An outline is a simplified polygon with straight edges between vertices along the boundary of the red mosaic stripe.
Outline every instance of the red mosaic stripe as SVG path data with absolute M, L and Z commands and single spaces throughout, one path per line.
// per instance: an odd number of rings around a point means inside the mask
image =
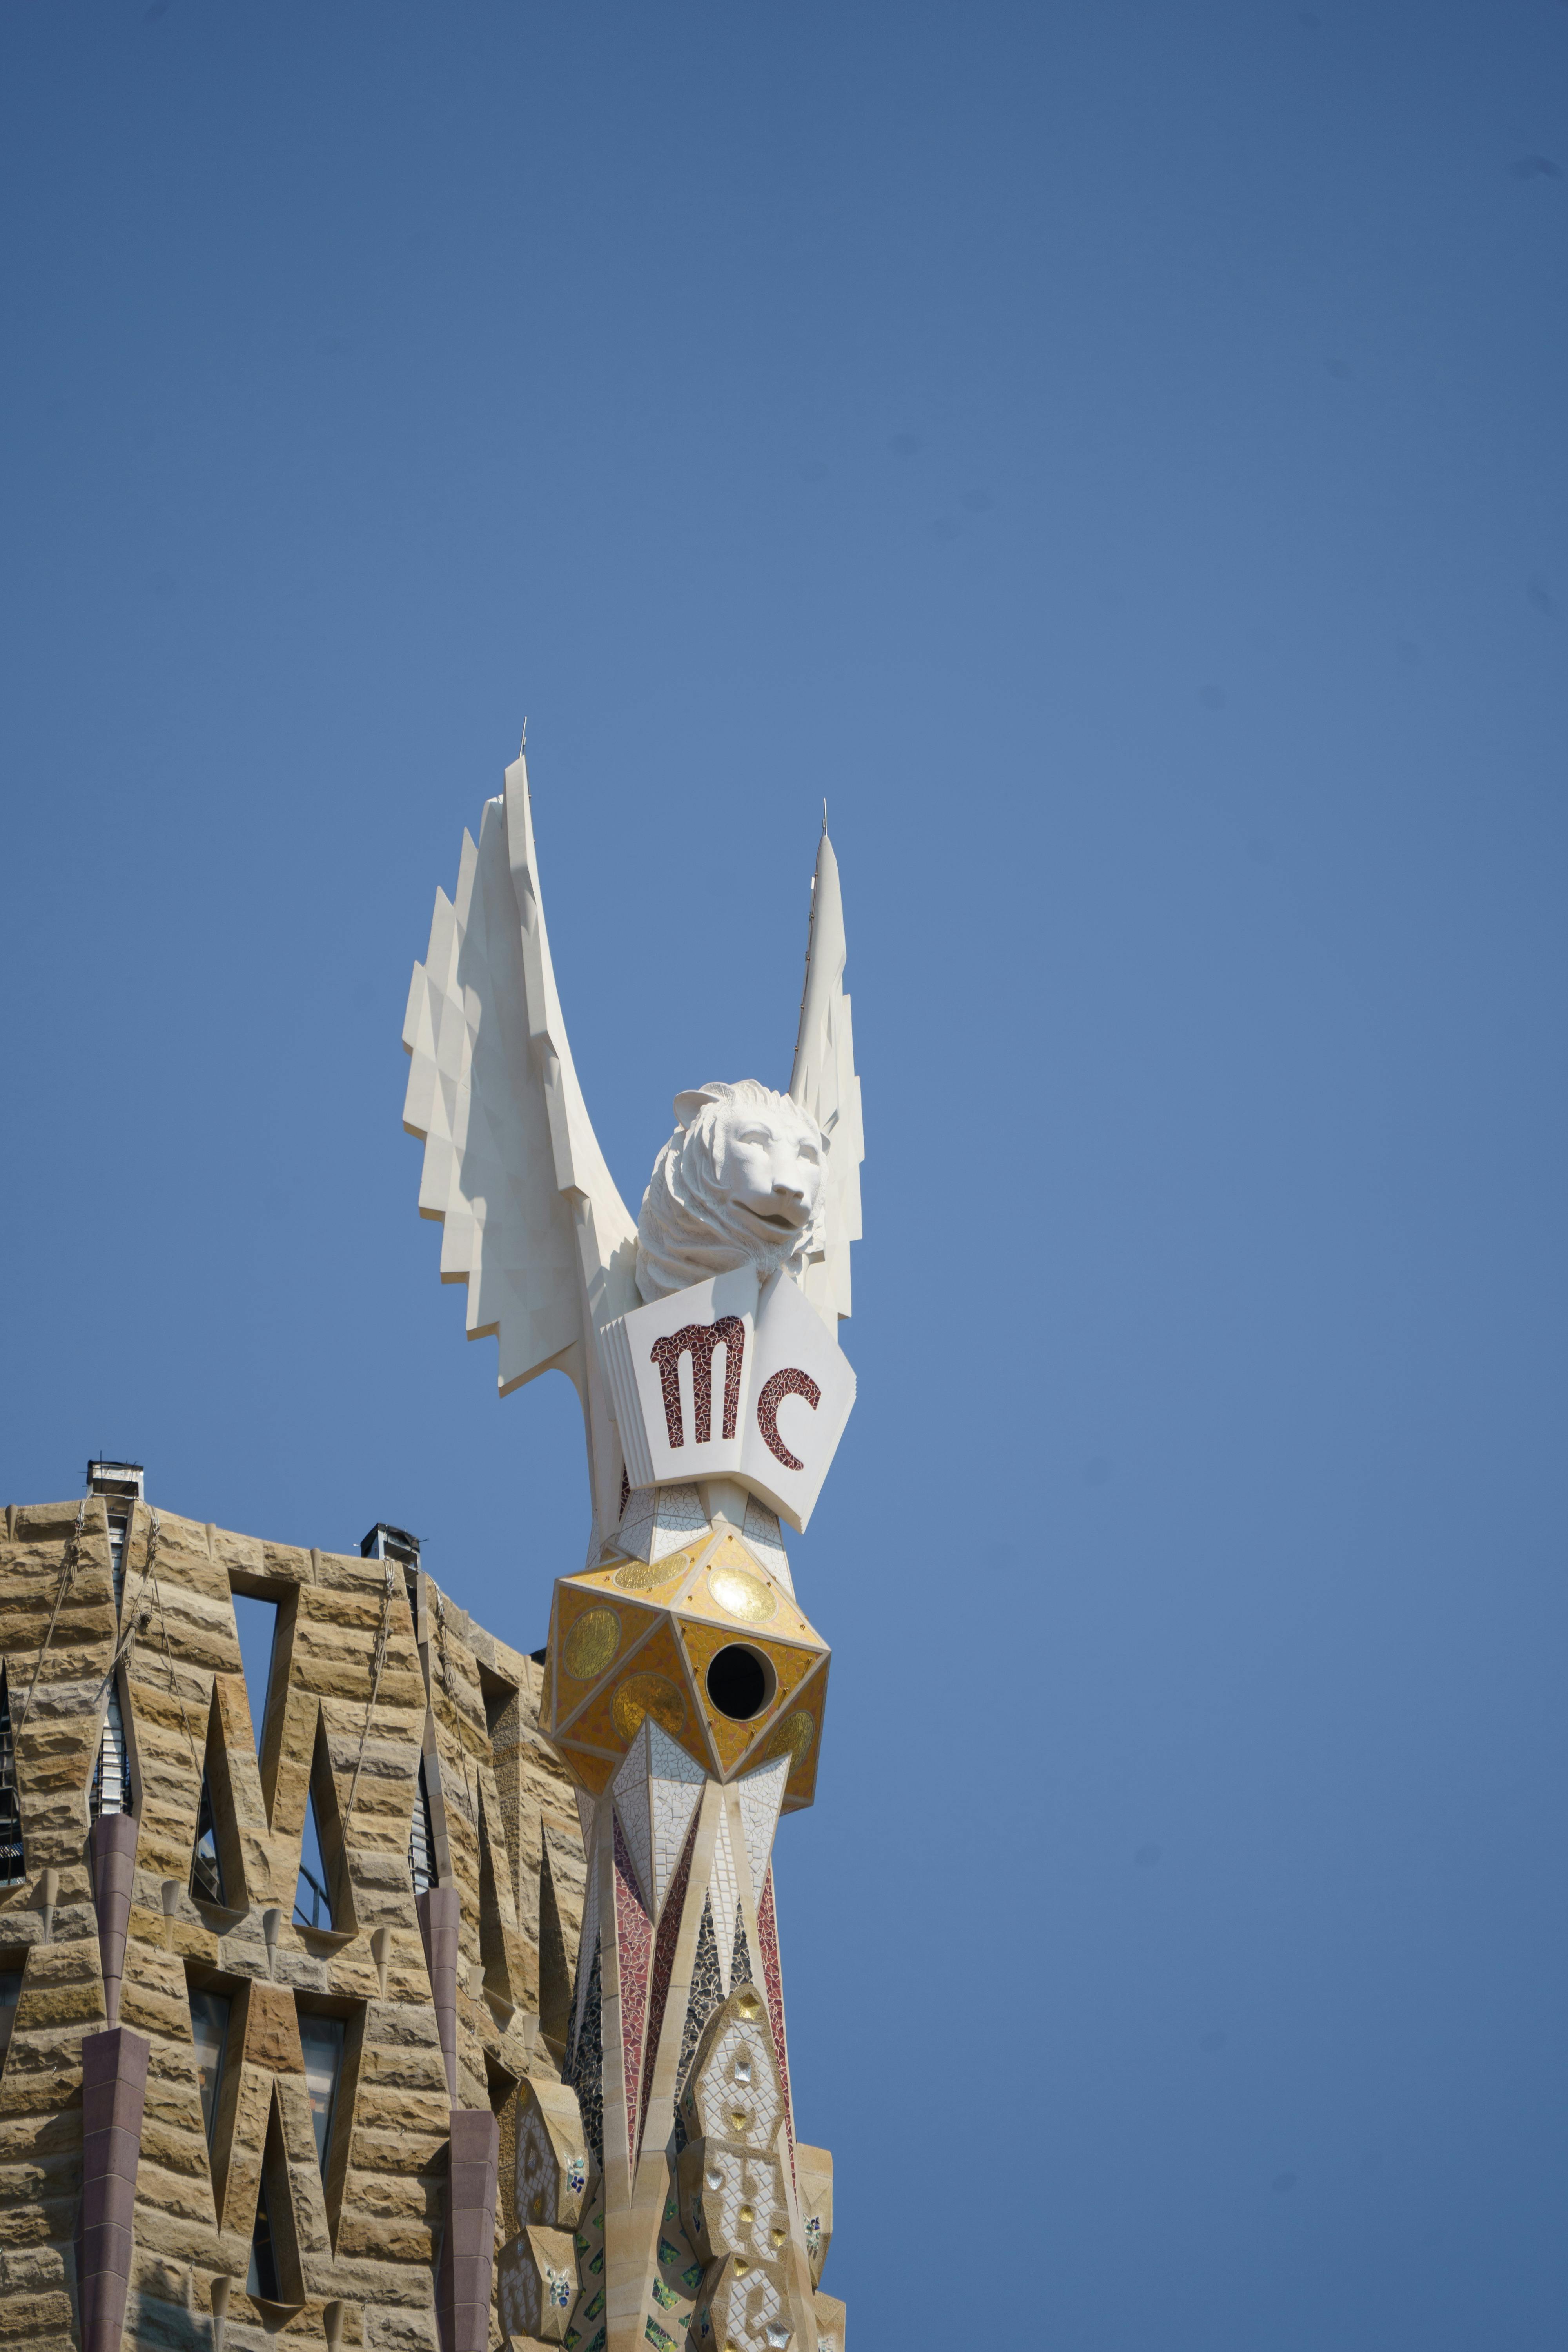
M 652 1941 L 652 1924 L 642 1904 L 633 1867 L 617 1819 L 614 1832 L 615 1887 L 620 2007 L 628 2139 L 632 2141 L 632 2123 L 638 2111 L 644 2021 L 647 2008 L 648 1963 Z M 629 2144 L 628 2157 L 635 2165 L 636 2147 Z
M 683 1852 L 669 1887 L 658 1927 L 654 1954 L 651 1994 L 647 2041 L 647 2061 L 634 2153 L 634 2164 L 645 2136 L 653 2079 L 701 1808 L 695 1805 Z
M 770 1862 L 757 1914 L 760 1955 L 780 2077 L 784 2094 L 784 2112 L 792 2170 L 795 2175 L 795 2148 L 792 2104 L 785 2039 L 781 1969 L 776 1927 L 773 1871 Z

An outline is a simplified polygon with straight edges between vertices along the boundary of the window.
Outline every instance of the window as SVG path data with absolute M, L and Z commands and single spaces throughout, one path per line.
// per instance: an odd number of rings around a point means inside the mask
M 103 1813 L 130 1812 L 132 1809 L 132 1793 L 129 1769 L 125 1730 L 117 1677 L 110 1685 L 108 1706 L 89 1800 L 91 1816 L 95 1819 Z
M 123 1600 L 126 1550 L 130 1522 L 130 1511 L 111 1509 L 108 1513 L 109 1534 L 114 1601 L 117 1613 L 121 1611 Z
M 409 1859 L 414 1888 L 416 1893 L 426 1891 L 438 1883 L 431 1810 L 425 1760 L 421 1755 L 410 1840 Z
M 93 1460 L 88 1464 L 88 1494 L 105 1499 L 114 1599 L 117 1614 L 122 1603 L 128 1539 L 135 1505 L 143 1496 L 144 1472 L 142 1465 L 106 1460 Z
M 274 2303 L 279 2302 L 279 2275 L 265 2183 L 258 2193 L 249 2265 L 246 2284 L 248 2294 Z
M 293 1915 L 297 1923 L 330 1930 L 334 1925 L 332 1907 L 318 1822 L 314 1789 L 309 1792 L 301 1844 L 301 1855 Z
M 236 1592 L 233 1598 L 244 1673 L 255 1740 L 259 1753 L 263 1741 L 279 1622 L 279 1603 L 275 1601 Z
M 300 2014 L 299 2024 L 319 2163 L 324 2179 L 327 2168 L 332 2118 L 342 2063 L 345 2029 L 342 2020 L 306 2012 Z
M 24 1971 L 19 1968 L 0 1969 L 0 2062 L 8 2045 L 17 2011 Z
M 230 2013 L 229 1999 L 207 1990 L 191 1990 L 190 1998 L 193 2042 L 195 2053 L 204 2122 L 209 2146 L 211 2146 Z
M 226 1901 L 223 1873 L 218 1850 L 208 1775 L 204 1773 L 201 1792 L 196 1838 L 190 1880 L 190 1893 L 197 1899 L 219 1906 Z
M 15 1753 L 7 1676 L 5 1665 L 0 1663 L 0 1885 L 15 1884 L 26 1877 L 25 1852 L 16 1776 Z

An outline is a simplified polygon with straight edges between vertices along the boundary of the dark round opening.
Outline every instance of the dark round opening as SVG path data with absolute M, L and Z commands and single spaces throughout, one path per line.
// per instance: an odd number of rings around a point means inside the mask
M 754 1651 L 739 1644 L 730 1644 L 719 1652 L 710 1662 L 706 1679 L 708 1693 L 716 1707 L 729 1718 L 742 1722 L 752 1719 L 762 1708 L 767 1699 L 770 1677 L 763 1661 Z

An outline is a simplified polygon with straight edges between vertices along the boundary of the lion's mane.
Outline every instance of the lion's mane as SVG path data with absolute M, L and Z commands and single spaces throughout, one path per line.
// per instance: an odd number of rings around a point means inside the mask
M 821 1247 L 820 1228 L 826 1201 L 824 1186 L 813 1221 L 797 1232 L 765 1239 L 718 1181 L 716 1143 L 726 1125 L 761 1109 L 797 1129 L 801 1139 L 825 1153 L 825 1141 L 816 1121 L 797 1103 L 752 1079 L 731 1084 L 713 1081 L 698 1091 L 699 1106 L 661 1150 L 642 1202 L 638 1223 L 637 1281 L 642 1298 L 648 1302 L 714 1276 L 753 1263 L 763 1280 L 782 1266 L 798 1283 L 809 1257 Z

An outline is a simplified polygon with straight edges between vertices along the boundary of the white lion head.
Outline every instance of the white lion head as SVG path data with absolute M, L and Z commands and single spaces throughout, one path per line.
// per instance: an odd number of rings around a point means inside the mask
M 651 1301 L 718 1274 L 754 1263 L 764 1278 L 782 1266 L 798 1282 L 809 1257 L 819 1251 L 826 1142 L 814 1118 L 790 1098 L 752 1079 L 731 1084 L 715 1082 L 675 1097 L 676 1130 L 658 1156 L 639 1214 L 637 1280 L 643 1300 Z

